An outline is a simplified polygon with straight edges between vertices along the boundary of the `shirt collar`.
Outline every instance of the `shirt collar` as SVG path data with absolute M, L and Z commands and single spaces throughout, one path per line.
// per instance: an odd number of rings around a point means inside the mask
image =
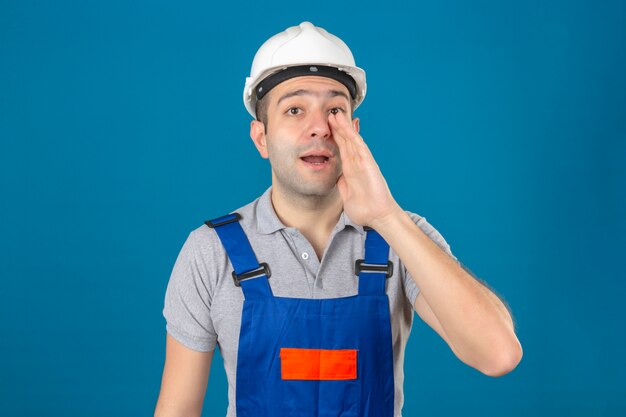
M 259 198 L 255 210 L 257 221 L 257 229 L 260 234 L 271 234 L 279 230 L 287 228 L 279 219 L 273 207 L 271 200 L 271 185 Z M 362 226 L 355 223 L 342 211 L 342 212 L 335 228 L 338 232 L 342 230 L 347 226 L 350 226 L 363 235 L 365 232 Z

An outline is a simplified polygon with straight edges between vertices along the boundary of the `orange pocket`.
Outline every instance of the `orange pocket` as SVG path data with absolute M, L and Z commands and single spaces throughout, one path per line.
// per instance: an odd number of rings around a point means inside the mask
M 317 349 L 285 348 L 281 348 L 280 352 L 282 380 L 351 380 L 357 378 L 357 350 L 339 350 Z

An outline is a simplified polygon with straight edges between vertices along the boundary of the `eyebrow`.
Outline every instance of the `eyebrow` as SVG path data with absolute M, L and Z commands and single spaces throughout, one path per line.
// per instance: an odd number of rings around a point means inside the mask
M 281 97 L 278 101 L 276 106 L 279 106 L 282 101 L 286 99 L 294 96 L 313 95 L 320 95 L 309 90 L 299 89 L 294 91 L 287 93 Z M 345 98 L 350 103 L 350 99 L 344 92 L 337 90 L 330 90 L 326 92 L 325 96 L 329 98 L 340 96 Z

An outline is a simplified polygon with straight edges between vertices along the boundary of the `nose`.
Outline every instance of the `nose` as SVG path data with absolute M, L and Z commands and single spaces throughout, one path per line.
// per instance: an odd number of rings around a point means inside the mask
M 309 128 L 309 134 L 311 138 L 324 139 L 328 139 L 331 135 L 331 131 L 330 126 L 328 122 L 328 114 L 321 110 L 312 113 Z

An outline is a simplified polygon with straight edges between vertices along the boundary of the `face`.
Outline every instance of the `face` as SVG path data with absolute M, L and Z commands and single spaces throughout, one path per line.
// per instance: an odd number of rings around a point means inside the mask
M 305 196 L 325 196 L 333 190 L 341 173 L 341 159 L 328 122 L 329 113 L 339 114 L 349 120 L 351 116 L 351 105 L 349 92 L 343 84 L 329 78 L 313 76 L 304 76 L 290 79 L 274 87 L 268 94 L 268 108 L 267 133 L 261 121 L 252 121 L 250 134 L 262 158 L 269 158 L 272 169 L 273 186 L 287 193 Z M 357 132 L 359 128 L 359 120 L 355 118 L 352 122 Z

